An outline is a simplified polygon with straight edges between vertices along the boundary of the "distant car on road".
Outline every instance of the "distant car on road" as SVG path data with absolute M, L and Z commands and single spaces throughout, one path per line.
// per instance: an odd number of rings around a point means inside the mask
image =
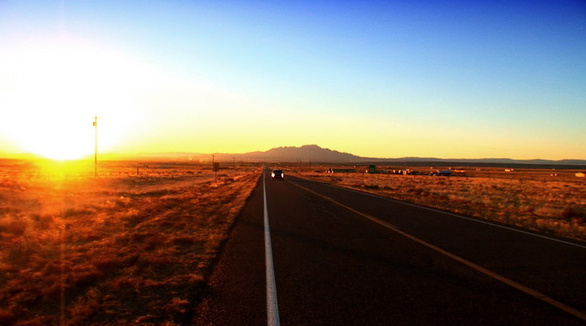
M 282 170 L 273 170 L 271 174 L 272 179 L 280 179 L 284 180 L 285 178 L 285 176 Z

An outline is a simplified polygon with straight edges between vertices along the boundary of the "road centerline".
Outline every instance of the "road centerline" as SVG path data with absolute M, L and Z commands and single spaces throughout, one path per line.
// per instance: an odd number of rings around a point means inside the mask
M 582 320 L 586 320 L 586 314 L 552 298 L 538 291 L 523 285 L 461 257 L 436 246 L 406 232 L 401 230 L 396 226 L 372 216 L 359 211 L 335 200 L 327 196 L 300 185 L 294 182 L 289 182 L 297 187 L 335 204 L 384 227 L 413 241 L 445 256 L 500 282 L 516 289 L 528 295 L 546 303 L 574 316 Z
M 266 173 L 263 171 L 263 199 L 264 211 L 263 215 L 264 223 L 265 252 L 266 274 L 266 283 L 267 305 L 267 326 L 276 326 L 280 325 L 279 311 L 278 306 L 276 283 L 274 269 L 273 257 L 271 241 L 269 220 L 267 203 L 266 188 Z

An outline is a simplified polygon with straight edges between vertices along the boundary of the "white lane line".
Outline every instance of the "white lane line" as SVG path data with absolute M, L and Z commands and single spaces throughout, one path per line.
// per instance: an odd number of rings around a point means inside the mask
M 408 206 L 415 207 L 434 212 L 440 213 L 446 215 L 473 222 L 487 225 L 531 236 L 576 247 L 586 249 L 586 245 L 582 245 L 577 243 L 554 238 L 547 236 L 518 229 L 503 225 L 497 224 L 492 222 L 479 219 L 471 218 L 453 213 L 436 209 L 429 207 L 407 202 L 402 201 L 370 193 L 348 188 L 330 185 L 330 184 L 321 183 L 319 184 L 338 189 L 346 190 L 371 197 L 389 201 Z
M 268 213 L 266 194 L 266 174 L 263 170 L 263 187 L 264 209 L 264 225 L 265 247 L 266 275 L 267 312 L 267 326 L 276 326 L 280 325 L 280 321 L 277 298 L 276 285 L 273 260 Z
M 463 264 L 479 272 L 503 283 L 529 295 L 535 298 L 551 305 L 582 320 L 586 321 L 586 313 L 573 308 L 546 295 L 540 292 L 516 282 L 481 266 L 427 242 L 403 231 L 393 225 L 370 215 L 360 212 L 329 197 L 318 193 L 296 183 L 290 183 L 296 186 L 319 197 L 331 202 L 369 220 L 403 236 L 428 248 Z

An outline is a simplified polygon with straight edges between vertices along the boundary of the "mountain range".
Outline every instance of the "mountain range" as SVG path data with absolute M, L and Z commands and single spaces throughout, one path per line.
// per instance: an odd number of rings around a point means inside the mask
M 306 145 L 299 147 L 279 147 L 264 151 L 258 151 L 240 154 L 231 154 L 225 153 L 213 154 L 213 159 L 219 162 L 233 161 L 246 162 L 281 162 L 304 163 L 359 163 L 363 164 L 367 163 L 380 164 L 426 164 L 430 163 L 441 164 L 446 164 L 450 163 L 455 164 L 492 165 L 503 165 L 524 164 L 546 166 L 574 166 L 582 168 L 586 165 L 586 160 L 573 159 L 559 160 L 545 160 L 541 159 L 527 160 L 519 160 L 504 158 L 462 159 L 447 159 L 424 157 L 380 158 L 374 158 L 357 156 L 352 154 L 321 147 L 317 145 Z M 132 156 L 133 159 L 170 159 L 181 160 L 185 159 L 205 161 L 212 159 L 211 154 L 184 153 L 150 153 Z

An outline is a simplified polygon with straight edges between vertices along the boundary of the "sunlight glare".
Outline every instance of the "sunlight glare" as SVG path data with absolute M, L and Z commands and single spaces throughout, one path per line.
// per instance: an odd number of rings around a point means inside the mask
M 137 118 L 133 89 L 140 87 L 144 81 L 143 70 L 129 58 L 118 52 L 82 42 L 71 42 L 41 43 L 31 45 L 6 53 L 0 53 L 0 58 L 4 63 L 0 68 L 0 75 L 5 81 L 0 87 L 0 106 L 3 110 L 0 126 L 22 151 L 60 160 L 78 159 L 94 153 L 94 130 L 92 123 L 94 116 L 98 115 L 99 151 L 107 150 L 124 136 L 136 124 Z

